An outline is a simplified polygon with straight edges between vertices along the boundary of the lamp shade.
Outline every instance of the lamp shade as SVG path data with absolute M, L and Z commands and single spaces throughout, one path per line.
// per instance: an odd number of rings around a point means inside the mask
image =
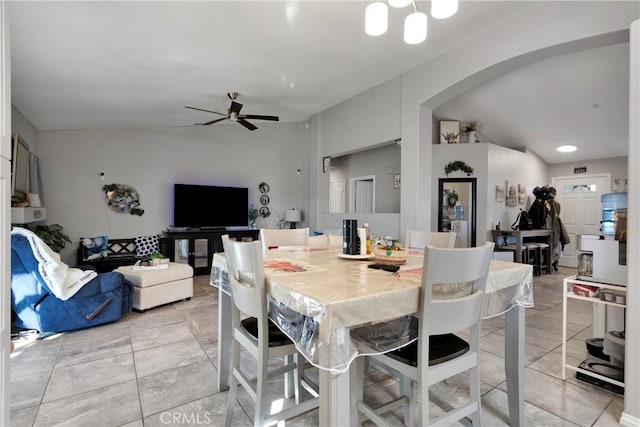
M 365 10 L 365 31 L 368 35 L 375 36 L 382 35 L 387 31 L 388 11 L 387 5 L 382 2 L 375 2 L 368 5 Z
M 301 212 L 300 210 L 290 209 L 285 212 L 285 221 L 290 222 L 300 222 L 301 220 Z
M 458 0 L 431 0 L 431 17 L 438 19 L 444 19 L 449 17 L 453 15 L 457 12 L 458 6 Z
M 427 18 L 426 14 L 419 12 L 414 12 L 407 16 L 405 20 L 404 31 L 404 41 L 408 44 L 418 44 L 424 41 L 427 36 Z

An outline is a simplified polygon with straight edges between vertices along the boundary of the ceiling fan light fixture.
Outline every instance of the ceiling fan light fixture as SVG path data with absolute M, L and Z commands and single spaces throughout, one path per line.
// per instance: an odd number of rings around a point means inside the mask
M 427 37 L 427 15 L 416 11 L 405 18 L 404 29 L 404 42 L 411 45 L 422 43 Z
M 563 146 L 558 146 L 556 149 L 558 152 L 567 153 L 573 152 L 577 150 L 577 147 L 573 145 L 561 145 Z
M 412 3 L 413 0 L 388 0 L 388 2 L 391 7 L 398 8 L 403 8 L 407 6 Z
M 388 12 L 388 8 L 386 4 L 379 1 L 377 1 L 368 5 L 365 10 L 365 31 L 368 35 L 377 36 L 384 34 L 387 30 Z
M 431 17 L 438 19 L 444 19 L 449 17 L 453 15 L 457 12 L 458 8 L 458 0 L 431 0 Z

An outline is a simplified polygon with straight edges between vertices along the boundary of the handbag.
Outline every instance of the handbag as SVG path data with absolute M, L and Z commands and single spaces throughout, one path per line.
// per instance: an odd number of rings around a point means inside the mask
M 514 230 L 529 230 L 533 229 L 533 221 L 531 217 L 527 212 L 520 208 L 520 211 L 514 222 L 510 227 Z

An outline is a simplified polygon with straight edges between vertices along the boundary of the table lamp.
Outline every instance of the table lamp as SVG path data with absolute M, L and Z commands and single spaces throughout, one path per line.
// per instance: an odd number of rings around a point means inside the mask
M 290 222 L 290 226 L 291 230 L 296 228 L 296 223 L 301 221 L 301 212 L 300 210 L 290 209 L 285 212 L 285 221 Z

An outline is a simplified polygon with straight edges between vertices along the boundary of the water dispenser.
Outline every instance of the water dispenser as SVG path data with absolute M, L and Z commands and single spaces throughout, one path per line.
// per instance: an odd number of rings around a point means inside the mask
M 602 211 L 601 232 L 605 235 L 605 239 L 614 239 L 616 228 L 616 210 L 627 209 L 627 193 L 608 193 L 601 196 Z

